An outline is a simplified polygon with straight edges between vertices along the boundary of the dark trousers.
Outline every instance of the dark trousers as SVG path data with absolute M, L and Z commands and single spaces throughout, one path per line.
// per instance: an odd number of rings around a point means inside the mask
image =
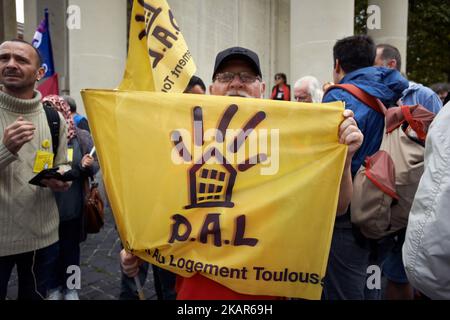
M 67 221 L 61 221 L 59 228 L 59 255 L 57 256 L 56 267 L 56 272 L 52 274 L 50 282 L 50 289 L 54 289 L 60 287 L 66 289 L 67 278 L 72 275 L 67 273 L 67 271 L 69 266 L 80 266 L 80 243 L 81 217 Z
M 154 274 L 155 290 L 159 301 L 160 300 L 176 300 L 176 293 L 175 289 L 176 279 L 176 274 L 164 269 L 154 265 L 152 265 L 153 273 Z
M 49 285 L 50 275 L 54 273 L 56 260 L 59 249 L 58 242 L 45 248 L 34 251 L 8 256 L 0 257 L 0 300 L 5 300 L 7 293 L 8 283 L 14 266 L 17 266 L 18 280 L 19 284 L 18 297 L 19 300 L 42 300 L 46 298 Z
M 381 240 L 375 249 L 363 247 L 357 243 L 352 228 L 335 227 L 333 234 L 327 268 L 322 297 L 323 300 L 380 300 L 382 295 L 381 289 L 368 289 L 367 282 L 369 275 L 367 271 L 369 266 L 378 266 L 381 270 L 382 262 L 386 255 L 391 249 L 393 244 L 392 239 Z M 375 256 L 372 254 L 376 252 Z

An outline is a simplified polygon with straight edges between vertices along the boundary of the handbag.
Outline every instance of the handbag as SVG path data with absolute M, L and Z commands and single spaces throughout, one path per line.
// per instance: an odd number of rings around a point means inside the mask
M 98 233 L 104 225 L 104 203 L 101 197 L 100 193 L 98 189 L 98 184 L 93 178 L 91 183 L 89 178 L 85 180 L 85 199 L 84 204 L 85 226 L 86 232 L 92 234 Z

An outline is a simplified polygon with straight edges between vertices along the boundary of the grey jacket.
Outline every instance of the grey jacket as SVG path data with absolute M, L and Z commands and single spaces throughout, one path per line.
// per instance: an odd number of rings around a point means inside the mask
M 403 251 L 403 260 L 408 278 L 412 285 L 432 299 L 450 299 L 450 102 L 438 114 L 430 128 L 426 142 L 425 159 L 425 170 L 418 188 L 410 214 Z

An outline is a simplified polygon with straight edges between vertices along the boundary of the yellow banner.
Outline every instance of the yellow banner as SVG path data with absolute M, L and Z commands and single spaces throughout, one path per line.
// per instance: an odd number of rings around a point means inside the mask
M 119 89 L 124 90 L 149 91 L 160 91 L 170 93 L 182 93 L 188 85 L 190 79 L 196 71 L 196 66 L 173 14 L 165 0 L 134 0 L 131 21 L 129 39 L 129 50 L 125 74 Z
M 338 126 L 342 120 L 343 104 L 304 104 L 245 98 L 136 92 L 96 91 L 86 90 L 82 94 L 93 133 L 108 194 L 122 240 L 133 253 L 154 264 L 186 277 L 190 277 L 197 272 L 238 292 L 248 294 L 320 299 L 327 261 L 338 198 L 338 191 L 347 147 L 338 143 Z

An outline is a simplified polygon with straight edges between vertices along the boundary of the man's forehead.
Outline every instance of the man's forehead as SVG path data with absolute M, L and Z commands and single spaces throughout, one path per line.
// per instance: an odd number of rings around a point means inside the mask
M 0 44 L 0 50 L 1 52 L 5 52 L 8 51 L 8 52 L 12 50 L 11 45 L 10 47 L 10 42 L 2 42 L 4 43 Z
M 17 50 L 23 49 L 24 44 L 19 42 L 7 41 L 4 42 L 0 44 L 0 49 L 5 49 L 12 50 L 19 49 Z
M 205 92 L 201 87 L 200 85 L 195 85 L 189 92 L 189 93 L 198 94 L 204 94 Z
M 295 89 L 298 89 L 296 90 L 308 91 L 309 87 L 309 85 L 308 81 L 303 81 L 299 87 Z
M 18 42 L 12 41 L 7 41 L 1 44 L 0 45 L 0 53 L 7 53 L 24 55 L 30 58 L 33 57 L 37 59 L 38 58 L 36 53 L 35 53 L 33 48 L 29 45 L 25 43 Z
M 308 89 L 308 87 L 303 84 L 299 87 L 294 88 L 294 92 L 300 94 L 309 94 Z
M 383 54 L 384 48 L 380 47 L 378 49 L 377 47 L 376 54 L 377 56 L 381 56 Z

